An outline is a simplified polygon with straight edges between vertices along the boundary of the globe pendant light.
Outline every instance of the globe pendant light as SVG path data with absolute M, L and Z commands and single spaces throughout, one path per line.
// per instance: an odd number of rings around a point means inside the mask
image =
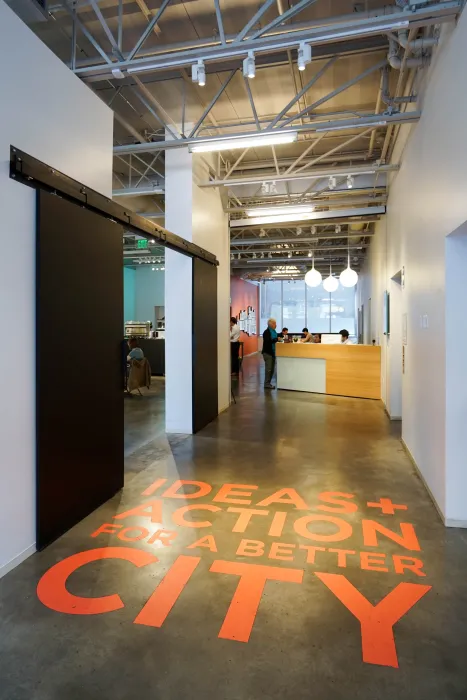
M 312 269 L 307 272 L 304 279 L 307 286 L 311 287 L 315 287 L 319 286 L 322 280 L 322 276 L 320 272 L 314 268 L 314 257 L 313 255 Z
M 336 291 L 338 287 L 338 280 L 334 277 L 332 275 L 332 267 L 330 264 L 330 274 L 323 282 L 323 287 L 327 292 L 331 293 Z
M 350 288 L 356 285 L 358 280 L 358 276 L 357 272 L 350 267 L 350 253 L 348 250 L 348 264 L 347 268 L 342 271 L 339 278 L 340 282 L 343 287 Z

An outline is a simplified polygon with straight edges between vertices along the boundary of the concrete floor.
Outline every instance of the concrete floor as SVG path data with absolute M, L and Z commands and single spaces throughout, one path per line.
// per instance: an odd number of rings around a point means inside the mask
M 237 403 L 198 435 L 167 440 L 162 431 L 162 386 L 156 387 L 152 398 L 127 401 L 127 482 L 124 491 L 43 552 L 32 557 L 0 581 L 0 700 L 194 700 L 311 700 L 467 700 L 467 532 L 444 529 L 400 442 L 398 424 L 390 424 L 379 402 L 261 390 L 258 358 L 247 358 L 236 391 Z M 139 560 L 103 559 L 70 570 L 65 594 L 59 563 L 74 554 L 112 546 Z M 90 614 L 103 602 L 88 599 L 118 594 L 125 607 L 100 614 Z M 178 479 L 208 483 L 185 486 L 186 497 L 161 496 Z M 407 507 L 390 513 L 369 505 L 383 498 Z M 104 522 L 116 525 L 115 534 L 94 534 Z M 209 510 L 180 511 L 184 506 L 209 505 Z M 146 510 L 113 519 L 145 503 Z M 399 574 L 395 564 L 414 564 Z M 189 497 L 201 488 L 207 493 L 199 498 Z M 232 483 L 237 494 L 220 487 Z M 114 598 L 103 604 L 115 609 Z M 377 532 L 375 522 L 387 530 Z M 158 539 L 147 542 L 159 530 Z M 386 595 L 385 603 L 373 610 Z

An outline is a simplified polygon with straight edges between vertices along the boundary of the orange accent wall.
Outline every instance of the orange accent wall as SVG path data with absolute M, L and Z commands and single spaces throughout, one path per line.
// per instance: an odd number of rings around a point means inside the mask
M 231 277 L 231 316 L 238 317 L 241 310 L 246 310 L 249 305 L 256 311 L 257 330 L 257 335 L 248 335 L 242 331 L 240 340 L 244 343 L 244 356 L 258 351 L 258 345 L 259 303 L 259 287 L 247 281 L 235 277 Z

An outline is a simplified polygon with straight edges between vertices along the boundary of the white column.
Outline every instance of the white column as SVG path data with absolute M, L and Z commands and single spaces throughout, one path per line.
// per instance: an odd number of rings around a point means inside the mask
M 192 156 L 187 148 L 166 150 L 165 167 L 165 226 L 168 230 L 193 242 L 216 255 L 219 261 L 218 275 L 218 408 L 220 413 L 230 404 L 230 360 L 229 329 L 230 275 L 228 218 L 223 209 L 220 192 L 216 189 L 202 189 L 196 183 L 208 178 L 207 166 L 200 156 Z M 165 262 L 166 372 L 166 431 L 176 433 L 192 433 L 192 344 L 191 340 L 192 318 L 192 264 L 190 258 L 167 249 Z

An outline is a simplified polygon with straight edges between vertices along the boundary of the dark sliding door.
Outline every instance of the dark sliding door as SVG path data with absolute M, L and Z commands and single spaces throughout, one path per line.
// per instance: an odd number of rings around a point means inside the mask
M 123 312 L 122 227 L 77 205 L 43 191 L 37 191 L 37 291 L 36 314 L 37 340 L 37 547 L 42 548 L 66 531 L 115 494 L 123 485 L 123 394 L 121 381 Z
M 193 407 L 193 431 L 197 432 L 213 420 L 218 414 L 218 369 L 217 324 L 217 267 L 194 257 L 193 262 Z

